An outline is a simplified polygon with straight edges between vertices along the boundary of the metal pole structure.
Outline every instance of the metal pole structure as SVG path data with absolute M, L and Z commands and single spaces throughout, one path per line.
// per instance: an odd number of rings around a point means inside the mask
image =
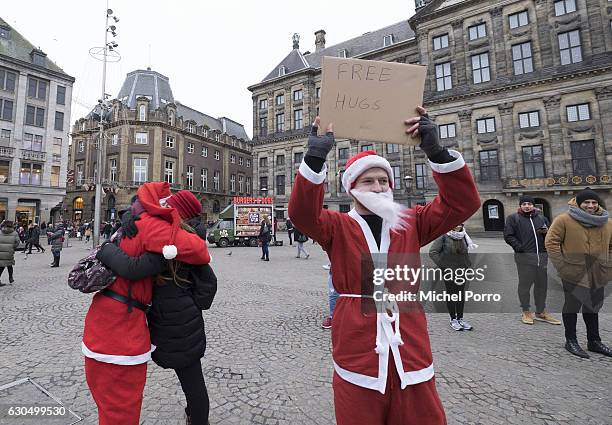
M 109 11 L 109 4 L 107 0 L 107 5 L 105 23 L 105 37 L 103 51 L 103 62 L 102 85 L 102 90 L 100 102 L 100 112 L 99 135 L 97 159 L 96 189 L 93 234 L 93 247 L 99 246 L 100 241 L 100 233 L 102 197 L 103 191 L 102 185 L 103 179 L 103 152 L 105 148 L 104 137 L 105 94 L 106 72 L 108 45 L 108 24 L 110 14 Z

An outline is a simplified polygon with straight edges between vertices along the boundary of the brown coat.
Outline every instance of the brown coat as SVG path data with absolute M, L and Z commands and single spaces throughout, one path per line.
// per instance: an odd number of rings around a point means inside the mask
M 601 227 L 585 227 L 567 213 L 564 213 L 555 218 L 546 236 L 545 245 L 550 259 L 562 279 L 584 287 L 601 287 L 606 285 L 608 281 L 612 280 L 612 221 L 608 220 L 607 224 Z M 568 204 L 576 207 L 575 199 L 573 199 Z

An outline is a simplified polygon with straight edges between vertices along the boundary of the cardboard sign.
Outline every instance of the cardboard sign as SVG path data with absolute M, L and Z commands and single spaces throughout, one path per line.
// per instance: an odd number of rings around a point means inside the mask
M 359 140 L 410 145 L 419 145 L 420 138 L 412 138 L 404 131 L 408 128 L 403 122 L 410 117 L 418 116 L 416 105 L 422 105 L 426 70 L 425 66 L 390 62 L 330 57 L 324 56 L 322 60 L 322 76 L 321 97 L 319 113 L 321 120 L 320 132 L 327 128 L 328 123 L 332 122 L 336 138 L 346 138 Z

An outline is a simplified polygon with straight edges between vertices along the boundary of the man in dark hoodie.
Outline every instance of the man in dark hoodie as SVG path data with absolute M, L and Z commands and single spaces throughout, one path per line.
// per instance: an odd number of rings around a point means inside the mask
M 518 211 L 507 218 L 504 231 L 504 241 L 512 247 L 515 253 L 514 257 L 517 265 L 519 282 L 518 287 L 518 295 L 522 310 L 522 323 L 533 325 L 535 319 L 559 326 L 561 322 L 545 311 L 548 278 L 547 273 L 547 265 L 548 259 L 544 242 L 549 223 L 548 219 L 534 206 L 534 198 L 527 195 L 520 196 Z M 536 316 L 530 311 L 530 294 L 532 285 L 534 289 L 534 299 L 536 307 Z

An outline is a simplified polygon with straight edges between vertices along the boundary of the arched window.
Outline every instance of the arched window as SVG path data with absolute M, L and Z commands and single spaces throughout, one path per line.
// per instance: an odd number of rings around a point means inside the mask
M 175 115 L 173 110 L 170 110 L 168 113 L 168 123 L 170 126 L 174 126 L 175 124 Z
M 82 197 L 78 197 L 74 199 L 73 204 L 73 209 L 78 209 L 82 210 L 84 206 L 84 201 Z
M 139 120 L 141 121 L 145 121 L 146 119 L 146 106 L 144 105 L 140 105 L 139 108 Z
M 108 209 L 115 208 L 115 205 L 116 201 L 114 196 L 112 195 L 108 197 L 107 203 Z

